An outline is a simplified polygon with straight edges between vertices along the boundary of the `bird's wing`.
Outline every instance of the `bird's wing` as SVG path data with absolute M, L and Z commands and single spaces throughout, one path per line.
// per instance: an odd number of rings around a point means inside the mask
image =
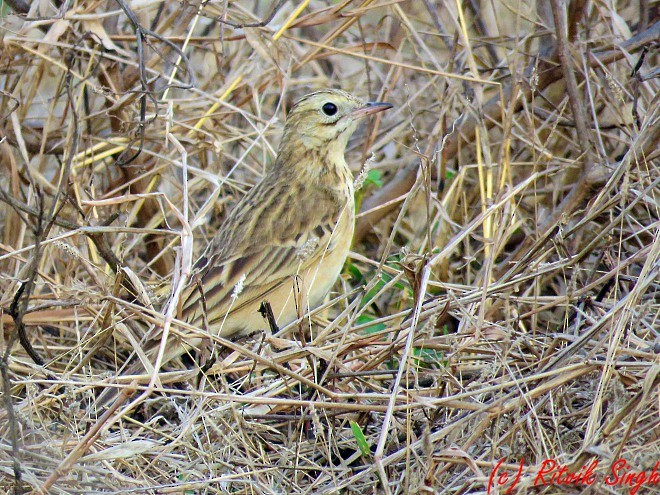
M 268 294 L 284 284 L 290 284 L 294 275 L 305 270 L 322 256 L 326 255 L 336 247 L 335 222 L 327 222 L 314 225 L 312 221 L 302 229 L 287 233 L 283 232 L 269 236 L 262 236 L 255 233 L 249 248 L 231 249 L 232 244 L 222 244 L 222 232 L 205 255 L 198 260 L 191 282 L 182 296 L 182 306 L 180 318 L 194 325 L 201 325 L 203 316 L 209 326 L 221 323 L 227 315 L 261 299 L 267 299 Z M 129 366 L 122 374 L 129 375 L 138 374 L 149 366 L 144 364 L 144 360 L 153 363 L 161 345 L 162 327 L 156 326 L 147 338 L 148 343 L 142 353 L 145 358 Z M 162 365 L 184 352 L 186 348 L 181 342 L 194 347 L 199 344 L 199 339 L 178 336 L 179 342 L 174 343 L 170 334 L 170 342 L 166 345 Z M 239 280 L 242 287 L 236 299 L 232 301 L 232 294 L 238 291 Z M 200 290 L 205 294 L 203 305 Z M 103 400 L 108 401 L 112 395 Z
M 334 230 L 340 213 L 335 201 L 309 208 L 289 207 L 285 204 L 269 205 L 288 217 L 272 225 L 261 225 L 257 222 L 240 222 L 240 204 L 238 214 L 228 225 L 244 225 L 232 232 L 220 230 L 207 252 L 198 261 L 188 289 L 184 295 L 181 314 L 184 319 L 192 323 L 199 321 L 206 306 L 206 321 L 210 324 L 223 320 L 228 312 L 237 310 L 263 297 L 285 283 L 291 283 L 293 276 L 303 271 L 320 258 L 333 250 L 338 237 Z M 200 289 L 204 294 L 204 304 L 202 304 Z M 270 218 L 280 217 L 271 213 Z

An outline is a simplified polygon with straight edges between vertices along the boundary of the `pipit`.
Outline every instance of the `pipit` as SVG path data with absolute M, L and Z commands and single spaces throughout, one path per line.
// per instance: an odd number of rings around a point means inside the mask
M 242 199 L 229 214 L 205 252 L 195 264 L 191 280 L 180 302 L 179 318 L 214 335 L 228 336 L 266 329 L 268 325 L 258 310 L 263 302 L 268 302 L 280 327 L 288 324 L 311 309 L 319 306 L 337 279 L 348 253 L 354 230 L 354 200 L 353 177 L 344 156 L 348 140 L 355 130 L 360 118 L 391 108 L 389 103 L 365 102 L 343 91 L 328 89 L 309 94 L 296 102 L 288 115 L 276 160 L 268 166 L 262 178 Z M 181 343 L 168 343 L 162 364 L 185 352 Z M 199 344 L 199 339 L 184 345 L 194 346 Z

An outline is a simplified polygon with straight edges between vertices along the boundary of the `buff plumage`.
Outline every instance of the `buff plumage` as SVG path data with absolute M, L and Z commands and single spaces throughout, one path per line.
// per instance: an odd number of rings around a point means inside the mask
M 348 254 L 354 230 L 353 176 L 344 158 L 346 146 L 361 117 L 390 108 L 390 104 L 365 102 L 345 92 L 337 90 L 324 90 L 307 95 L 296 102 L 288 115 L 283 136 L 275 162 L 266 170 L 263 177 L 233 209 L 202 256 L 195 265 L 193 275 L 180 303 L 179 318 L 216 335 L 226 336 L 269 328 L 258 310 L 263 301 L 269 302 L 279 327 L 288 324 L 309 310 L 319 306 L 337 278 Z M 198 344 L 197 340 L 168 344 L 163 364 Z M 155 338 L 153 342 L 155 348 L 161 343 Z M 146 356 L 155 354 L 153 348 Z

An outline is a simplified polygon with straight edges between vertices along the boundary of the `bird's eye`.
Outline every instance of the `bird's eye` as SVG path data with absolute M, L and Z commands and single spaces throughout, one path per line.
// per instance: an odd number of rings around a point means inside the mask
M 330 102 L 328 102 L 323 105 L 322 109 L 325 114 L 329 116 L 332 116 L 336 114 L 337 110 L 338 110 L 336 105 Z

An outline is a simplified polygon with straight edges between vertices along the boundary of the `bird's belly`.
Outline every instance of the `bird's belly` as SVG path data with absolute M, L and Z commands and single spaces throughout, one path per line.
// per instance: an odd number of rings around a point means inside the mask
M 261 298 L 235 312 L 225 321 L 221 331 L 221 335 L 243 334 L 268 328 L 268 323 L 258 310 L 264 301 L 270 303 L 277 324 L 280 329 L 321 305 L 324 299 L 338 278 L 351 246 L 354 224 L 353 216 L 349 214 L 349 218 L 342 219 L 336 229 L 336 244 L 329 250 L 325 252 L 324 256 L 294 277 L 290 277 L 277 288 Z

